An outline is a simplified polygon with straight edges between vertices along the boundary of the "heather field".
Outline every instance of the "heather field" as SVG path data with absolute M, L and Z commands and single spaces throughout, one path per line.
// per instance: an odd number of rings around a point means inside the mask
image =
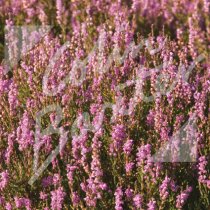
M 206 0 L 0 0 L 0 210 L 166 210 L 210 210 L 210 159 L 209 116 L 210 62 L 209 58 L 210 44 L 210 2 Z

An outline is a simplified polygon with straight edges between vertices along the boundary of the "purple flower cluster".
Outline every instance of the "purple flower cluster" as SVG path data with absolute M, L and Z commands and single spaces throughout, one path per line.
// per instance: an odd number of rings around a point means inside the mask
M 150 200 L 148 204 L 147 203 L 148 210 L 155 210 L 156 208 L 156 202 L 154 200 Z
M 138 195 L 135 195 L 133 199 L 134 205 L 137 209 L 143 208 L 142 207 L 142 203 L 143 199 L 141 195 L 140 194 L 136 194 Z
M 198 177 L 199 182 L 205 184 L 209 189 L 210 187 L 210 180 L 208 180 L 210 177 L 207 177 L 208 171 L 207 172 L 207 167 L 208 161 L 207 161 L 205 156 L 201 156 L 199 159 L 198 165 L 198 169 L 199 179 Z
M 66 195 L 66 193 L 64 191 L 62 187 L 60 187 L 56 190 L 51 192 L 51 209 L 54 210 L 61 210 L 62 208 L 62 204 L 63 206 L 64 199 Z
M 8 171 L 4 171 L 0 173 L 0 190 L 2 191 L 7 185 L 9 181 L 9 175 Z
M 138 149 L 137 155 L 135 156 L 137 156 L 136 161 L 137 161 L 137 165 L 140 166 L 151 157 L 151 145 L 149 144 L 145 145 L 144 145 L 139 148 Z
M 162 199 L 167 199 L 169 195 L 168 189 L 171 179 L 166 176 L 159 188 L 160 196 Z
M 192 190 L 192 187 L 188 187 L 187 189 L 181 192 L 181 194 L 177 196 L 176 201 L 176 208 L 181 209 L 185 203 L 189 196 Z
M 113 127 L 112 136 L 113 142 L 110 146 L 110 150 L 111 154 L 115 154 L 120 151 L 121 151 L 123 144 L 126 138 L 126 131 L 124 125 L 123 125 L 118 124 Z
M 115 196 L 115 209 L 118 210 L 123 210 L 123 192 L 121 187 L 118 187 L 115 192 L 114 194 Z
M 24 112 L 23 116 L 19 123 L 19 127 L 17 129 L 17 136 L 16 141 L 18 142 L 20 151 L 27 149 L 30 145 L 32 145 L 34 141 L 33 132 L 31 129 L 32 121 L 30 118 L 28 113 L 26 112 Z
M 31 202 L 28 198 L 16 197 L 14 198 L 16 207 L 19 208 L 25 207 L 27 210 L 31 210 Z

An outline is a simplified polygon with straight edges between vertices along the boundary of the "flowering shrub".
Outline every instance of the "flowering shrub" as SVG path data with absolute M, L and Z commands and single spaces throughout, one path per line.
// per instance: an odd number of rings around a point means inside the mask
M 77 209 L 114 209 L 118 210 L 137 209 L 157 210 L 162 209 L 209 209 L 210 205 L 209 145 L 208 104 L 210 64 L 208 58 L 210 33 L 209 2 L 205 0 L 182 1 L 138 0 L 55 0 L 33 0 L 23 1 L 6 0 L 0 2 L 0 111 L 0 209 L 42 209 L 46 210 Z

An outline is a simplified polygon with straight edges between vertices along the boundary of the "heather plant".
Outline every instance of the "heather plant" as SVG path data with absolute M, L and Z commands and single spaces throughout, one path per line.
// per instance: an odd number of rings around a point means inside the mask
M 209 0 L 180 1 L 148 0 L 74 0 L 70 1 L 64 0 L 18 0 L 0 0 L 0 153 L 0 209 L 42 209 L 46 210 L 79 209 L 106 209 L 127 210 L 131 209 L 164 210 L 184 209 L 189 210 L 208 210 L 210 206 L 210 170 L 209 113 L 209 76 L 210 70 L 209 55 L 210 39 Z

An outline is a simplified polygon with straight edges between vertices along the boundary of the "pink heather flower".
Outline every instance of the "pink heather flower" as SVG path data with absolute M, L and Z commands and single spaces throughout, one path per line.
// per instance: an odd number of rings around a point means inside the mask
M 112 120 L 115 121 L 120 117 L 126 115 L 126 114 L 128 110 L 127 109 L 126 110 L 127 106 L 125 98 L 120 96 L 116 96 L 116 102 L 115 106 L 114 104 L 112 108 L 113 112 Z
M 59 184 L 61 178 L 59 174 L 54 174 L 53 177 L 53 183 L 55 186 Z
M 16 207 L 19 208 L 25 207 L 27 210 L 31 210 L 31 201 L 27 198 L 22 198 L 16 197 L 14 198 Z
M 100 104 L 92 104 L 90 107 L 90 111 L 92 115 L 96 115 L 99 111 L 101 106 Z
M 42 180 L 42 185 L 43 187 L 47 187 L 53 184 L 53 177 L 51 176 L 46 176 L 48 177 L 44 177 Z
M 208 163 L 205 156 L 201 156 L 199 159 L 198 167 L 199 181 L 199 182 L 204 183 L 205 183 L 205 181 L 207 178 L 207 172 L 206 167 Z
M 93 138 L 91 148 L 92 146 L 92 152 L 91 171 L 89 177 L 87 180 L 86 190 L 85 188 L 86 195 L 85 200 L 88 206 L 92 206 L 95 207 L 97 202 L 97 200 L 102 198 L 102 191 L 103 191 L 107 189 L 107 185 L 102 180 L 103 172 L 101 168 L 101 163 L 99 157 L 99 153 L 101 146 L 101 142 L 99 141 L 99 137 L 101 137 L 103 133 L 100 129 L 99 131 L 96 132 Z
M 144 145 L 138 148 L 137 157 L 136 159 L 137 163 L 138 166 L 142 165 L 142 163 L 146 160 L 150 158 L 151 154 L 151 145 L 149 144 L 145 144 L 147 145 Z
M 98 132 L 100 130 L 102 130 L 103 123 L 104 117 L 104 111 L 102 110 L 103 111 L 99 111 L 94 117 L 92 123 L 93 129 Z
M 117 143 L 121 144 L 121 141 L 125 139 L 126 135 L 125 131 L 126 133 L 125 126 L 123 125 L 117 124 L 117 125 L 113 127 L 112 137 L 116 142 Z
M 206 180 L 205 182 L 208 188 L 209 190 L 210 188 L 210 180 Z
M 8 144 L 5 155 L 7 165 L 8 164 L 10 163 L 11 156 L 13 152 L 14 146 L 15 136 L 15 132 L 12 132 L 12 133 L 8 135 Z
M 86 130 L 84 129 L 82 129 L 81 132 L 85 131 L 84 135 L 83 133 L 79 136 L 73 136 L 72 139 L 72 153 L 75 160 L 77 160 L 77 163 L 84 165 L 86 165 L 86 155 L 89 150 L 89 148 L 87 146 L 87 138 L 88 136 L 86 134 Z
M 48 194 L 44 192 L 40 192 L 40 199 L 42 200 L 46 200 L 48 198 Z
M 192 187 L 188 187 L 187 189 L 182 192 L 181 193 L 181 194 L 176 197 L 176 208 L 181 209 L 185 203 L 189 196 L 191 191 L 192 191 Z
M 40 8 L 40 12 L 39 12 L 38 16 L 41 22 L 45 24 L 47 23 L 47 18 L 48 18 L 45 12 L 42 8 Z
M 42 143 L 44 147 L 44 151 L 47 153 L 51 152 L 52 148 L 52 137 L 48 135 L 44 135 L 41 140 L 40 143 L 41 145 Z
M 7 202 L 5 206 L 5 209 L 8 210 L 12 210 L 12 205 L 11 204 Z
M 114 194 L 115 196 L 115 209 L 118 210 L 123 210 L 123 192 L 121 187 L 118 187 L 115 192 Z
M 16 107 L 19 105 L 18 97 L 16 96 L 18 96 L 18 92 L 17 85 L 13 82 L 12 82 L 9 88 L 10 88 L 8 95 L 8 100 L 10 105 L 10 109 L 11 113 L 13 113 L 14 115 Z
M 130 139 L 128 140 L 127 140 L 123 147 L 123 150 L 126 155 L 130 155 L 130 154 L 132 150 L 133 142 L 134 141 Z
M 202 8 L 204 8 L 204 12 L 208 14 L 209 14 L 210 3 L 209 0 L 203 0 L 204 7 Z
M 11 83 L 11 80 L 2 80 L 0 77 L 0 96 L 4 93 L 8 92 L 9 91 L 9 87 Z
M 67 169 L 67 177 L 69 181 L 69 183 L 72 183 L 73 181 L 73 175 L 75 170 L 79 168 L 78 167 L 73 165 L 68 164 L 67 167 L 66 171 Z
M 111 154 L 114 154 L 120 150 L 123 144 L 126 137 L 126 130 L 124 125 L 116 124 L 118 125 L 113 126 L 112 135 L 113 142 L 110 146 L 110 150 Z
M 125 192 L 126 197 L 130 200 L 131 199 L 132 199 L 134 194 L 133 189 L 131 189 L 130 187 L 126 189 Z
M 127 164 L 126 162 L 125 170 L 126 168 L 126 173 L 130 173 L 132 170 L 134 166 L 134 163 L 132 162 L 128 162 Z
M 155 210 L 156 208 L 156 201 L 152 200 L 151 199 L 147 205 L 148 209 L 147 207 L 147 210 Z
M 72 192 L 72 202 L 74 207 L 78 205 L 80 201 L 80 198 L 77 192 Z
M 147 123 L 149 126 L 153 126 L 154 124 L 154 118 L 155 112 L 152 110 L 150 110 L 148 115 L 147 116 Z
M 169 187 L 170 181 L 171 181 L 169 177 L 166 176 L 159 188 L 160 196 L 163 200 L 167 199 L 169 195 L 168 189 Z
M 65 131 L 63 127 L 60 127 L 60 130 L 61 134 L 59 140 L 59 144 L 60 148 L 59 148 L 61 159 L 63 157 L 64 153 L 64 148 L 66 143 L 68 139 L 68 131 Z
M 138 194 L 134 196 L 133 199 L 134 206 L 139 209 L 142 207 L 143 198 L 142 197 L 140 194 Z
M 0 190 L 3 190 L 5 188 L 8 183 L 9 179 L 9 174 L 7 170 L 0 173 Z
M 56 10 L 57 16 L 57 20 L 59 24 L 62 24 L 62 15 L 64 11 L 63 12 L 64 7 L 63 9 L 63 4 L 62 0 L 56 0 L 56 6 L 57 12 Z
M 12 79 L 5 79 L 3 78 L 4 72 L 6 69 L 2 66 L 0 64 L 0 96 L 3 96 L 1 95 L 9 91 L 9 88 L 12 82 Z
M 141 3 L 141 1 L 137 0 L 133 0 L 132 3 L 132 9 L 135 13 L 140 7 Z
M 62 187 L 60 187 L 56 190 L 51 192 L 51 209 L 54 210 L 62 210 L 62 204 L 63 206 L 64 199 L 66 195 L 66 193 L 64 192 Z
M 29 115 L 27 111 L 25 111 L 22 118 L 19 123 L 19 127 L 17 129 L 17 142 L 19 143 L 19 147 L 20 151 L 22 151 L 29 147 L 28 146 L 32 145 L 34 141 L 33 132 L 31 129 L 32 124 L 32 120 L 29 117 Z

